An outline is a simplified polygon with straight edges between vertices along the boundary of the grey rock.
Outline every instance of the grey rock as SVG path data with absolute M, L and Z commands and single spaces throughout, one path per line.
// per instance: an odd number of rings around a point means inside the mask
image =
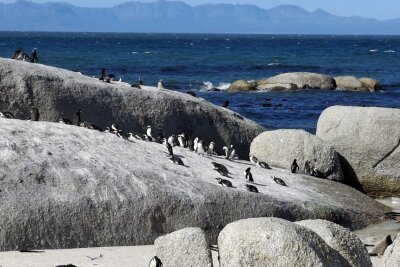
M 228 161 L 221 157 L 204 157 L 183 148 L 175 147 L 174 154 L 182 158 L 185 166 L 176 165 L 171 162 L 163 145 L 153 142 L 137 141 L 131 142 L 117 137 L 113 134 L 100 132 L 79 127 L 47 122 L 33 122 L 0 118 L 0 250 L 44 249 L 139 245 L 150 245 L 158 237 L 186 227 L 198 227 L 204 230 L 209 244 L 215 244 L 219 232 L 228 223 L 245 218 L 273 216 L 291 220 L 314 218 L 327 219 L 353 229 L 358 229 L 380 221 L 384 211 L 384 205 L 343 184 L 301 175 L 291 176 L 287 171 L 278 169 L 268 170 L 260 168 L 252 168 L 252 173 L 259 191 L 258 195 L 247 191 L 244 182 L 243 171 L 250 163 L 246 161 Z M 234 188 L 219 187 L 215 179 L 218 175 L 212 167 L 214 161 L 224 165 L 228 168 Z M 270 179 L 271 175 L 283 178 L 289 187 L 279 186 Z
M 338 89 L 344 90 L 359 91 L 369 91 L 369 89 L 359 80 L 356 77 L 352 76 L 340 76 L 334 78 Z
M 369 91 L 374 92 L 382 89 L 382 87 L 379 81 L 375 80 L 371 78 L 361 78 L 358 80 L 363 83 L 364 87 L 366 87 Z
M 339 253 L 349 262 L 351 266 L 356 267 L 372 267 L 372 265 L 368 252 L 363 244 L 359 238 L 347 229 L 341 226 L 325 220 L 303 220 L 305 221 L 296 222 L 297 224 L 307 228 L 312 231 L 319 235 L 330 247 Z
M 387 247 L 387 248 L 384 253 L 383 258 L 383 267 L 388 267 L 399 266 L 400 264 L 400 234 L 398 234 L 391 245 Z
M 161 91 L 145 86 L 140 89 L 132 88 L 127 84 L 116 82 L 110 84 L 102 82 L 95 78 L 88 77 L 78 73 L 39 64 L 32 64 L 25 62 L 0 58 L 0 111 L 10 111 L 20 119 L 27 119 L 30 114 L 30 105 L 37 107 L 40 112 L 40 119 L 47 121 L 58 121 L 61 115 L 72 119 L 77 110 L 82 110 L 82 120 L 93 123 L 103 128 L 115 122 L 124 132 L 131 132 L 144 133 L 147 125 L 152 125 L 154 135 L 160 130 L 166 136 L 186 131 L 187 135 L 193 139 L 198 136 L 201 140 L 209 142 L 213 141 L 220 146 L 233 144 L 240 158 L 247 158 L 250 143 L 252 139 L 264 130 L 261 126 L 229 110 L 214 105 L 200 98 L 194 98 L 187 94 L 166 90 Z
M 279 91 L 288 90 L 293 90 L 297 89 L 297 86 L 295 84 L 291 83 L 272 83 L 267 80 L 261 80 L 257 81 L 256 89 L 258 90 Z
M 334 148 L 321 139 L 302 130 L 277 130 L 273 131 L 266 131 L 255 138 L 251 144 L 250 150 L 250 154 L 256 156 L 259 160 L 267 162 L 271 166 L 289 169 L 294 159 L 296 159 L 302 173 L 304 173 L 304 165 L 307 160 L 311 161 L 311 166 L 316 168 L 322 172 L 329 179 L 337 181 L 344 181 L 344 177 L 342 171 L 339 158 Z
M 315 233 L 294 223 L 276 218 L 253 218 L 238 221 L 227 225 L 221 232 L 218 238 L 218 244 L 221 267 L 229 266 L 242 267 L 250 266 L 255 267 L 274 266 L 278 267 L 297 266 L 350 266 L 342 256 L 330 247 Z
M 313 89 L 333 90 L 337 87 L 335 81 L 333 78 L 326 75 L 316 73 L 300 72 L 296 72 L 294 73 L 286 73 L 271 77 L 266 80 L 266 82 L 271 84 L 275 83 L 286 84 L 292 84 L 296 85 L 297 89 L 308 89 L 306 88 Z
M 248 91 L 252 91 L 255 90 L 254 86 L 250 83 L 244 80 L 237 80 L 232 83 L 227 90 L 227 91 L 232 92 Z
M 393 242 L 391 238 L 391 235 L 386 235 L 382 240 L 378 241 L 375 245 L 371 250 L 369 253 L 374 256 L 382 256 L 385 252 L 385 251 L 389 245 L 390 246 Z
M 370 107 L 366 108 L 358 107 L 333 106 L 323 111 L 318 121 L 317 130 L 317 136 L 334 147 L 341 157 L 342 168 L 346 178 L 359 182 L 364 190 L 371 196 L 379 197 L 392 196 L 398 196 L 400 193 L 400 122 L 400 109 Z
M 189 267 L 213 267 L 211 253 L 204 232 L 198 228 L 186 228 L 158 238 L 154 242 L 156 249 L 156 255 L 161 259 L 163 266 L 168 267 L 182 266 Z

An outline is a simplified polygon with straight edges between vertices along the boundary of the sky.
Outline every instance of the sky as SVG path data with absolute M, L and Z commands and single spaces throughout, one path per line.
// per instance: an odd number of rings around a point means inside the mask
M 292 4 L 300 6 L 309 11 L 312 11 L 318 8 L 321 8 L 335 15 L 346 16 L 351 16 L 355 15 L 369 18 L 382 19 L 400 18 L 400 0 L 215 0 L 176 0 L 181 1 L 193 6 L 206 3 L 219 3 L 242 4 L 254 4 L 266 9 L 283 4 Z M 77 6 L 100 7 L 108 7 L 132 0 L 47 0 L 31 0 L 34 2 L 66 2 Z M 7 3 L 15 2 L 15 0 L 0 0 L 0 2 Z M 153 2 L 156 0 L 136 0 L 142 2 Z

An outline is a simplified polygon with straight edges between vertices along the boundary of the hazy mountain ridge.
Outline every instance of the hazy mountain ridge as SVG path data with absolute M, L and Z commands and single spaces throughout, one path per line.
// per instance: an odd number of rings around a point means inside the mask
M 65 3 L 47 3 L 43 4 L 20 0 L 14 3 L 8 4 L 0 3 L 0 30 L 5 31 L 74 31 L 79 32 L 83 31 L 104 32 L 110 31 L 129 32 L 221 33 L 261 33 L 304 34 L 400 34 L 400 19 L 395 19 L 383 21 L 358 17 L 342 17 L 333 15 L 321 9 L 309 12 L 297 6 L 291 5 L 282 5 L 266 10 L 253 5 L 211 4 L 200 5 L 193 7 L 183 2 L 175 1 L 161 1 L 151 3 L 129 2 L 110 8 L 90 8 L 78 7 Z

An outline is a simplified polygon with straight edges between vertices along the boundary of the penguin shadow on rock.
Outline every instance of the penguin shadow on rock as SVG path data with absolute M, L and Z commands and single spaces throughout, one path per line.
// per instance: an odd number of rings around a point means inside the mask
M 344 157 L 339 153 L 337 153 L 339 157 L 339 159 L 342 169 L 344 176 L 345 174 L 346 179 L 344 183 L 345 184 L 365 194 L 367 194 L 366 193 L 361 184 L 358 178 L 356 173 L 351 165 L 347 160 L 345 157 Z

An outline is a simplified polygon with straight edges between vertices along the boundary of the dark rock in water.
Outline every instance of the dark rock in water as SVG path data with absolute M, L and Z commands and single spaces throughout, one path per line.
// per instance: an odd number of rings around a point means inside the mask
M 223 90 L 216 88 L 214 87 L 206 91 L 210 91 L 209 92 L 211 91 L 212 92 L 219 92 Z
M 253 168 L 258 183 L 268 185 L 258 187 L 259 194 L 248 194 L 242 180 L 244 161 L 226 161 L 221 158 L 208 158 L 192 152 L 188 149 L 180 148 L 176 151 L 188 167 L 171 164 L 162 144 L 137 140 L 133 142 L 119 138 L 115 135 L 68 125 L 41 121 L 34 123 L 22 120 L 0 119 L 0 189 L 0 251 L 24 248 L 47 249 L 85 247 L 144 245 L 152 244 L 157 237 L 187 227 L 199 227 L 205 231 L 207 241 L 215 242 L 222 227 L 237 219 L 260 217 L 268 214 L 294 221 L 309 218 L 321 218 L 334 221 L 354 230 L 380 220 L 385 211 L 384 205 L 345 185 L 299 174 L 294 177 L 278 169 L 272 171 L 290 185 L 290 195 L 287 188 L 271 182 L 271 170 Z M 235 188 L 220 187 L 213 179 L 218 175 L 212 166 L 211 161 L 229 165 L 230 180 Z M 18 179 L 25 181 L 19 184 Z
M 252 84 L 247 82 L 247 81 L 242 80 L 238 80 L 238 81 L 233 82 L 229 87 L 227 91 L 230 92 L 250 91 L 256 90 L 255 89 L 255 88 Z
M 232 111 L 218 107 L 202 99 L 193 97 L 186 94 L 168 90 L 158 91 L 144 86 L 139 90 L 130 87 L 119 83 L 105 83 L 96 79 L 58 68 L 8 59 L 0 59 L 0 94 L 3 96 L 0 101 L 0 110 L 8 110 L 13 112 L 17 118 L 25 118 L 30 116 L 29 102 L 40 110 L 41 121 L 58 121 L 61 113 L 64 117 L 73 118 L 76 111 L 80 109 L 84 112 L 84 120 L 104 128 L 116 122 L 124 132 L 139 132 L 151 123 L 152 127 L 161 130 L 167 137 L 183 130 L 189 135 L 198 137 L 207 142 L 213 141 L 219 144 L 233 144 L 240 158 L 247 158 L 249 151 L 249 145 L 254 137 L 265 129 L 249 119 L 237 118 Z

